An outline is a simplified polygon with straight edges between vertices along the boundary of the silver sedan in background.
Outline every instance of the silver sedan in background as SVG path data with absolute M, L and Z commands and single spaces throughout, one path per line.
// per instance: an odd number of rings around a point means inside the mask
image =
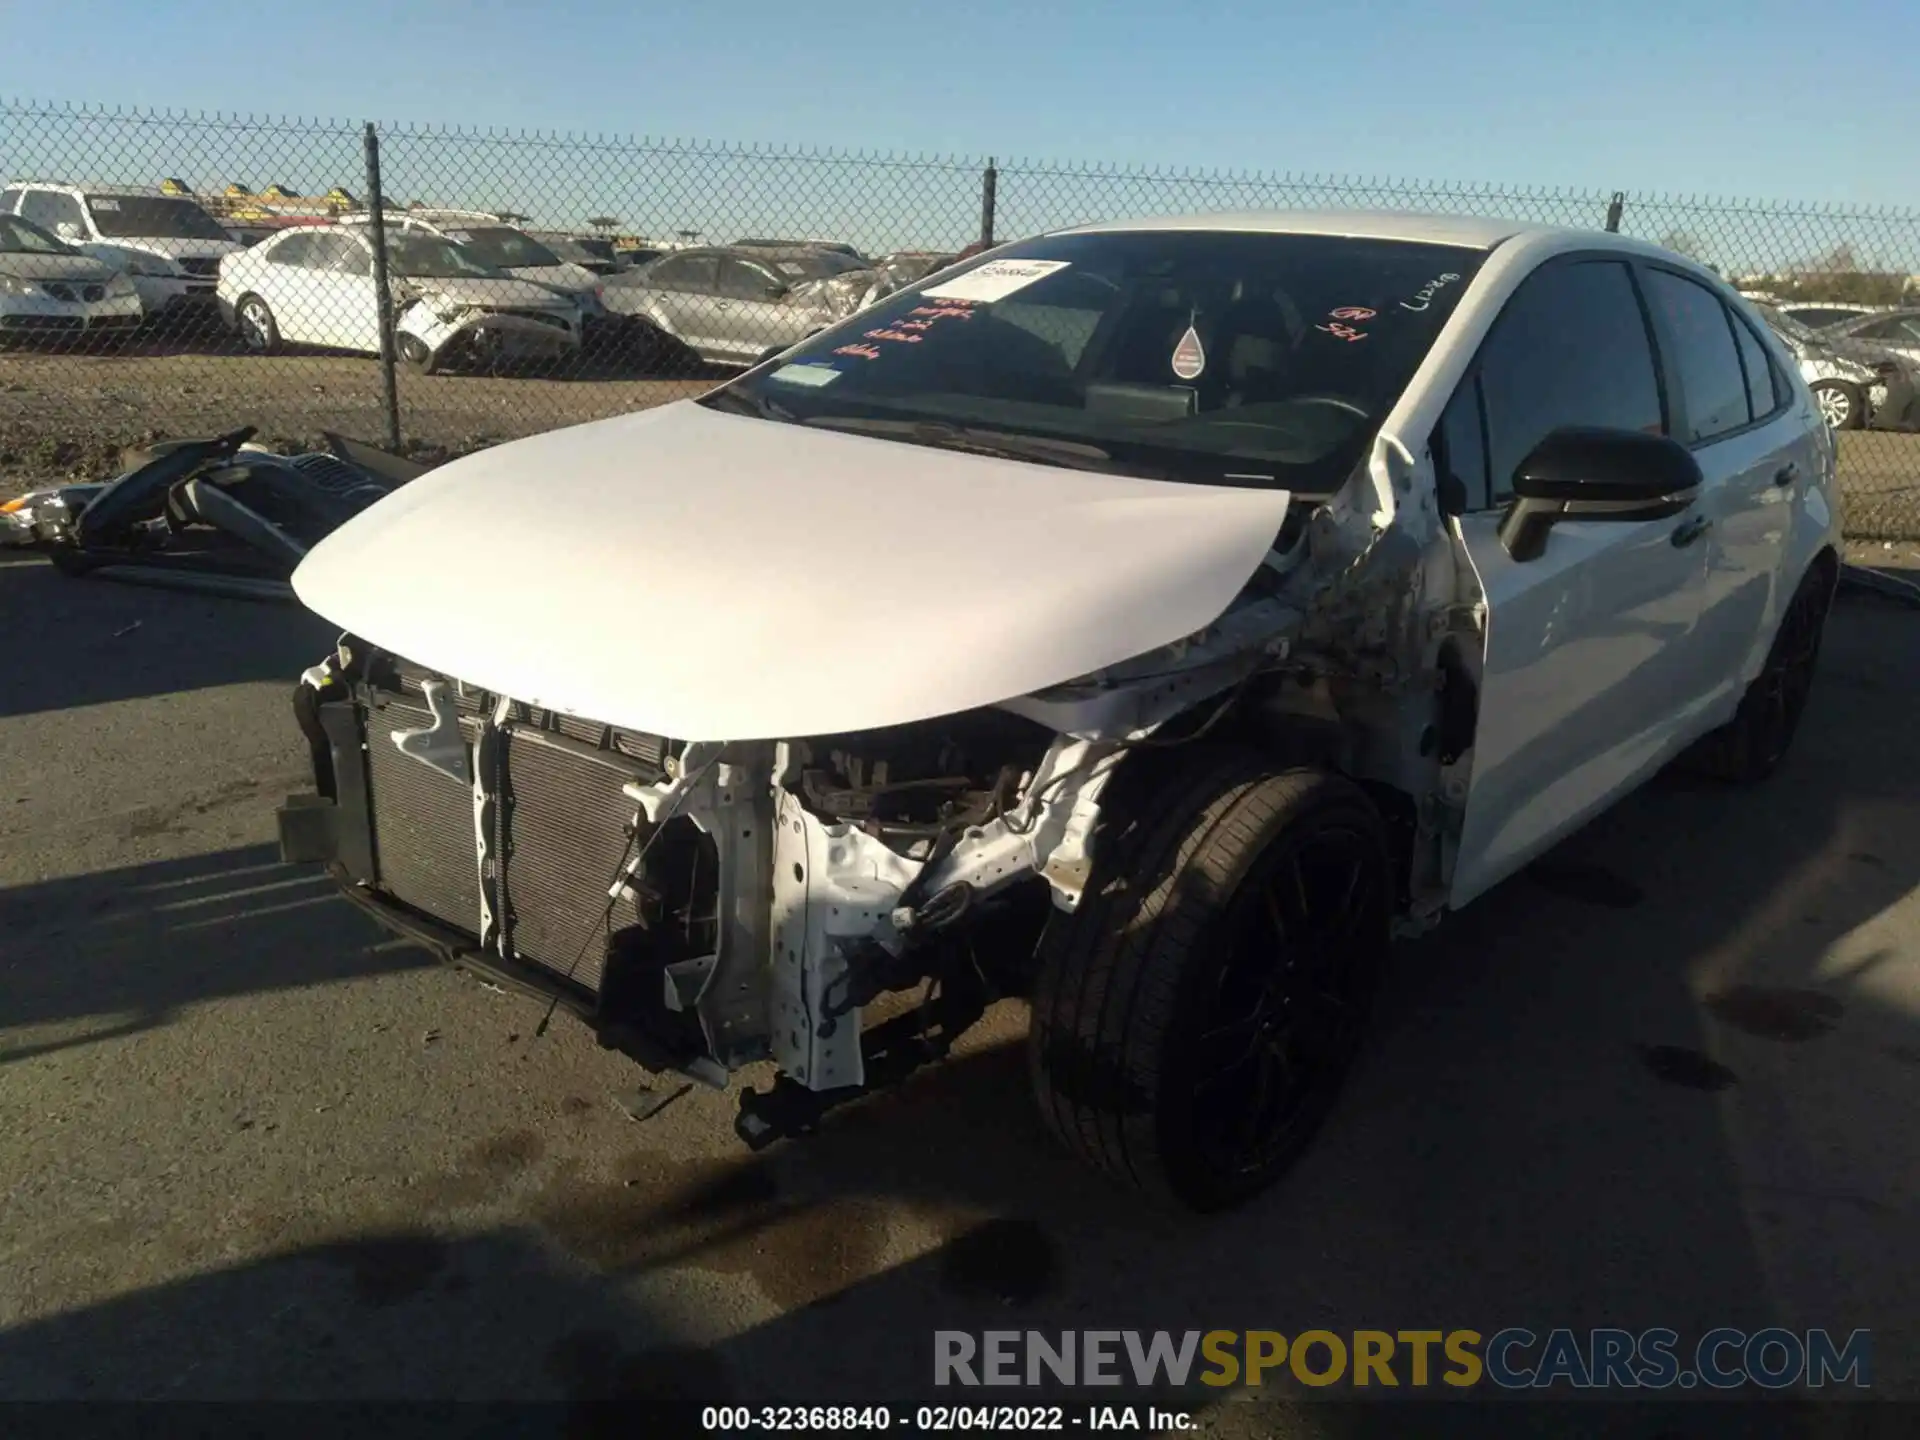
M 840 251 L 809 247 L 735 247 L 693 248 L 671 252 L 635 270 L 605 279 L 601 298 L 608 311 L 672 339 L 707 363 L 748 367 L 847 316 L 860 306 L 872 277 L 861 260 Z

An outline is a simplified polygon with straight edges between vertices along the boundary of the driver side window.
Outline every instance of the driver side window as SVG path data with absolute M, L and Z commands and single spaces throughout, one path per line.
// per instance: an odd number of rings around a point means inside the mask
M 1510 500 L 1512 475 L 1521 461 L 1551 430 L 1579 424 L 1666 434 L 1661 387 L 1645 315 L 1627 265 L 1610 259 L 1551 262 L 1524 281 L 1502 311 L 1442 420 L 1437 439 L 1446 466 L 1441 483 L 1466 510 L 1495 508 Z

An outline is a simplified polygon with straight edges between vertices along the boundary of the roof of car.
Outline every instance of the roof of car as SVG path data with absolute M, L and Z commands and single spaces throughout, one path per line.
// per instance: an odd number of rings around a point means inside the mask
M 83 184 L 62 180 L 30 179 L 7 180 L 4 189 L 45 189 L 65 191 L 89 195 L 175 199 L 199 202 L 200 197 L 192 194 L 170 194 L 155 186 L 141 186 L 110 184 Z
M 1265 210 L 1158 216 L 1073 227 L 1067 234 L 1155 230 L 1235 231 L 1264 233 L 1330 235 L 1436 243 L 1486 249 L 1522 233 L 1555 233 L 1559 228 L 1506 219 L 1382 210 Z

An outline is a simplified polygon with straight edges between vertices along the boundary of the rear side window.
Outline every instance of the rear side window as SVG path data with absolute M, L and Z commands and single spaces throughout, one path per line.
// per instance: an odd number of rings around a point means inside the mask
M 1528 278 L 1510 299 L 1480 352 L 1478 372 L 1486 425 L 1486 450 L 1493 503 L 1511 495 L 1511 479 L 1520 462 L 1549 432 L 1564 426 L 1600 426 L 1663 434 L 1664 420 L 1654 354 L 1628 267 L 1617 261 L 1581 261 L 1551 265 Z
M 1685 399 L 1688 434 L 1678 437 L 1696 444 L 1707 441 L 1750 422 L 1748 389 L 1735 340 L 1732 318 L 1716 295 L 1704 285 L 1664 269 L 1646 271 L 1648 305 L 1663 324 L 1663 344 L 1672 350 L 1666 357 L 1681 386 Z
M 19 189 L 11 189 L 0 192 L 0 213 L 13 213 L 16 209 L 21 193 Z
M 1729 313 L 1745 377 L 1751 419 L 1759 420 L 1773 413 L 1783 405 L 1785 391 L 1763 346 L 1749 324 L 1737 315 Z

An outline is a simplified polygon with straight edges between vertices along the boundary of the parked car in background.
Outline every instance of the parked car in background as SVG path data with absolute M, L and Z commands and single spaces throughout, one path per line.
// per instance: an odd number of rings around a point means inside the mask
M 575 1015 L 640 1065 L 713 1085 L 771 1061 L 772 1088 L 740 1087 L 736 1132 L 754 1148 L 817 1128 L 824 1112 L 944 1053 L 998 994 L 1030 996 L 1029 1067 L 1046 1124 L 1115 1181 L 1204 1210 L 1242 1203 L 1282 1175 L 1334 1109 L 1397 933 L 1418 933 L 1514 875 L 1674 761 L 1727 782 L 1761 781 L 1784 760 L 1809 696 L 1840 563 L 1835 441 L 1783 349 L 1717 276 L 1669 250 L 1623 236 L 1468 217 L 1298 212 L 1148 218 L 1025 239 L 900 293 L 706 395 L 487 449 L 446 464 L 332 531 L 293 574 L 298 598 L 344 633 L 294 687 L 316 784 L 279 811 L 283 858 L 327 863 L 347 900 L 452 963 Z M 863 1012 L 890 992 L 919 994 L 884 1021 Z M 729 250 L 675 259 L 741 264 Z
M 1755 311 L 1787 347 L 1829 427 L 1837 430 L 1864 429 L 1875 408 L 1886 399 L 1886 382 L 1870 361 L 1843 355 L 1830 341 L 1778 307 L 1766 303 L 1750 301 Z
M 612 314 L 628 317 L 687 348 L 705 362 L 749 366 L 854 312 L 865 286 L 833 288 L 837 277 L 866 275 L 859 260 L 839 249 L 760 247 L 708 247 L 674 251 L 628 273 L 605 280 L 601 300 Z
M 427 374 L 451 363 L 561 355 L 580 349 L 583 313 L 569 296 L 486 265 L 464 246 L 422 228 L 389 232 L 387 250 L 399 358 Z M 219 302 L 223 313 L 250 350 L 268 354 L 289 343 L 378 354 L 380 346 L 379 312 L 371 239 L 364 225 L 298 228 L 228 257 L 219 274 Z
M 82 252 L 16 215 L 0 215 L 0 343 L 33 335 L 88 339 L 126 334 L 139 326 L 144 311 L 131 276 L 107 263 Z
M 55 182 L 17 181 L 0 190 L 0 213 L 15 214 L 130 276 L 147 316 L 214 312 L 216 281 L 222 259 L 243 249 L 200 204 L 188 197 L 163 194 L 157 189 L 76 186 Z

